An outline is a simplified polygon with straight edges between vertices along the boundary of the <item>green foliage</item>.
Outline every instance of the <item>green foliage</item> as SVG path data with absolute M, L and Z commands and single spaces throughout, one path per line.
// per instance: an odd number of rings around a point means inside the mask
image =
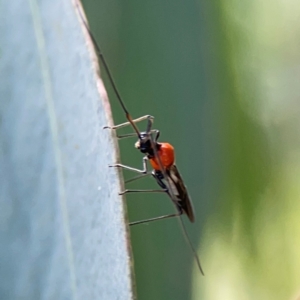
M 299 6 L 297 2 L 228 1 L 224 2 L 158 1 L 144 2 L 104 1 L 94 2 L 87 0 L 84 3 L 94 32 L 103 49 L 124 99 L 134 118 L 148 113 L 154 115 L 156 127 L 161 130 L 161 140 L 169 141 L 176 147 L 177 163 L 194 201 L 198 221 L 188 228 L 194 242 L 198 247 L 206 277 L 201 277 L 175 220 L 171 220 L 131 229 L 139 299 L 206 299 L 291 299 L 299 289 L 300 267 L 298 238 L 300 228 L 297 216 L 299 191 L 297 180 L 299 176 L 299 67 Z M 172 206 L 165 196 L 131 196 L 127 197 L 131 219 L 140 219 L 172 211 Z M 121 141 L 122 159 L 126 164 L 141 166 L 141 156 L 133 147 L 134 141 Z M 124 116 L 114 96 L 110 95 L 116 123 L 123 122 Z M 149 187 L 147 179 L 141 186 Z

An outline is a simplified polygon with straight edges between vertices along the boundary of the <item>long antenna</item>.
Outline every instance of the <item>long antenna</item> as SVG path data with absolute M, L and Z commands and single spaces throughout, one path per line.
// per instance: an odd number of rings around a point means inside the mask
M 139 138 L 140 138 L 140 133 L 137 127 L 133 121 L 131 116 L 125 105 L 117 88 L 114 80 L 107 63 L 99 45 L 98 44 L 87 23 L 82 13 L 82 10 L 78 7 L 79 14 L 82 21 L 92 41 L 97 54 L 100 59 L 100 60 L 104 67 L 107 74 L 108 78 L 115 93 L 120 104 L 126 115 L 127 120 L 129 121 L 136 132 Z
M 107 63 L 101 50 L 94 36 L 89 28 L 81 9 L 77 2 L 77 6 L 80 17 L 92 41 L 97 54 L 104 67 L 107 74 L 112 87 L 122 108 L 124 111 L 127 119 L 130 123 L 134 129 L 140 140 L 141 138 L 140 133 L 125 105 L 117 88 Z M 185 238 L 189 245 L 196 260 L 199 269 L 203 276 L 204 274 L 203 269 L 202 269 L 199 258 L 188 235 L 186 228 L 180 215 L 179 217 L 181 225 Z M 157 153 L 157 151 L 150 133 L 150 141 L 156 157 L 158 158 L 158 162 L 161 170 L 165 179 L 166 179 L 167 187 L 170 193 L 172 199 L 175 199 L 173 192 L 170 186 L 169 179 Z

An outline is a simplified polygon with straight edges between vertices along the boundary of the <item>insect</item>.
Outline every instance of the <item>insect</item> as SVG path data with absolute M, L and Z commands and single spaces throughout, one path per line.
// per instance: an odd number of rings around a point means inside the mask
M 137 137 L 138 141 L 135 143 L 135 147 L 144 155 L 142 163 L 143 167 L 141 170 L 118 163 L 110 166 L 129 170 L 138 173 L 138 176 L 128 180 L 125 183 L 137 180 L 145 176 L 150 175 L 155 179 L 161 189 L 147 190 L 137 190 L 127 189 L 119 194 L 134 193 L 145 193 L 143 192 L 155 193 L 159 192 L 167 194 L 175 206 L 177 211 L 176 213 L 161 216 L 144 220 L 129 223 L 130 226 L 174 217 L 178 217 L 184 233 L 185 238 L 190 246 L 197 263 L 200 272 L 204 275 L 199 258 L 190 240 L 181 216 L 185 213 L 191 222 L 195 220 L 192 202 L 182 178 L 175 164 L 175 155 L 173 146 L 165 142 L 157 142 L 160 135 L 160 130 L 152 129 L 154 117 L 149 115 L 143 116 L 136 119 L 132 118 L 123 101 L 117 88 L 110 71 L 107 63 L 100 48 L 88 26 L 79 8 L 80 16 L 84 25 L 92 40 L 96 51 L 99 58 L 104 67 L 117 98 L 125 114 L 127 122 L 113 126 L 105 126 L 106 129 L 117 130 L 126 126 L 132 126 L 134 133 L 132 133 L 116 136 L 120 139 L 124 138 Z M 136 124 L 142 121 L 147 121 L 146 131 L 140 132 Z M 152 171 L 148 171 L 148 161 L 152 167 Z

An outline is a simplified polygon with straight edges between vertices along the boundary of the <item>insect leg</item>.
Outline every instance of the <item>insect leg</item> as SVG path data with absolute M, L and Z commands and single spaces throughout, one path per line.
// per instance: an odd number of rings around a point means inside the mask
M 129 223 L 130 226 L 135 225 L 146 223 L 159 220 L 175 217 L 178 217 L 182 215 L 183 211 L 178 211 L 178 213 L 166 215 L 161 216 L 153 218 L 137 221 Z
M 125 181 L 125 184 L 129 183 L 142 178 L 148 176 L 152 174 L 151 172 L 148 173 L 140 175 L 137 176 L 129 179 Z
M 148 173 L 147 162 L 148 158 L 145 156 L 143 159 L 143 170 L 141 170 L 128 166 L 121 164 L 108 165 L 110 166 L 108 167 L 117 167 L 125 169 L 138 173 L 142 174 L 146 174 Z
M 149 172 L 148 171 L 147 161 L 148 159 L 146 155 L 144 158 L 143 156 L 143 170 L 141 170 L 128 166 L 121 164 L 110 165 L 109 167 L 118 167 L 129 170 L 135 172 L 139 173 L 140 175 L 136 177 L 130 179 L 125 182 L 126 183 L 134 181 L 149 175 L 153 173 Z M 118 194 L 122 195 L 129 192 L 142 192 L 139 190 L 126 190 Z M 161 190 L 158 191 L 161 192 Z M 144 191 L 143 189 L 142 191 Z
M 135 137 L 138 135 L 135 133 L 129 133 L 127 134 L 121 135 L 117 135 L 117 138 L 120 139 L 131 137 Z M 152 132 L 150 133 L 154 133 L 158 131 L 159 130 L 154 129 L 150 131 Z
M 163 189 L 155 190 L 156 189 L 148 190 L 130 190 L 126 189 L 125 191 L 119 193 L 119 195 L 122 195 L 128 193 L 144 193 L 142 192 L 149 193 L 159 193 L 164 192 L 162 193 L 167 193 L 168 191 Z
M 126 122 L 118 125 L 112 126 L 106 126 L 102 129 L 115 129 L 115 130 L 125 127 L 129 125 L 131 125 L 131 123 L 130 122 Z M 149 120 L 153 120 L 154 118 L 155 117 L 148 115 L 144 115 L 146 116 L 143 116 L 139 118 L 133 120 L 132 119 L 133 123 L 137 123 L 147 119 Z
M 160 131 L 158 130 L 152 130 L 156 132 L 156 135 L 154 140 L 155 140 L 156 143 L 160 135 Z M 151 132 L 152 132 L 152 131 L 151 130 Z
M 147 121 L 148 119 L 146 132 L 149 133 L 151 132 L 152 124 L 153 126 L 153 118 L 148 118 Z

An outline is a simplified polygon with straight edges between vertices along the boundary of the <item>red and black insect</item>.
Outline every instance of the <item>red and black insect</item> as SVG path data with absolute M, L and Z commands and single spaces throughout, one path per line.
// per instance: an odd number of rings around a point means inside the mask
M 136 148 L 145 155 L 143 158 L 143 169 L 137 169 L 121 164 L 112 165 L 109 167 L 118 167 L 132 171 L 141 174 L 125 183 L 139 179 L 150 174 L 154 177 L 161 189 L 149 190 L 126 190 L 120 193 L 121 194 L 137 192 L 151 192 L 155 193 L 160 192 L 167 193 L 176 206 L 178 212 L 177 213 L 140 221 L 131 223 L 130 225 L 140 224 L 156 220 L 179 216 L 184 213 L 187 215 L 191 222 L 194 222 L 194 213 L 191 200 L 190 199 L 186 188 L 175 164 L 175 155 L 173 146 L 167 142 L 159 143 L 158 140 L 160 131 L 151 129 L 154 117 L 147 115 L 137 119 L 132 120 L 133 124 L 147 119 L 147 131 L 118 136 L 119 139 L 138 135 L 138 140 L 135 144 Z M 130 121 L 122 124 L 111 127 L 106 126 L 105 128 L 115 129 L 116 130 L 128 125 L 132 125 Z M 154 170 L 148 171 L 148 160 Z
M 204 275 L 198 256 L 189 238 L 185 227 L 181 217 L 182 214 L 186 214 L 191 222 L 195 220 L 192 202 L 182 178 L 175 164 L 175 155 L 173 146 L 165 142 L 157 142 L 160 134 L 159 130 L 152 129 L 153 121 L 154 117 L 149 115 L 144 116 L 133 120 L 119 93 L 102 52 L 82 15 L 80 14 L 83 22 L 92 40 L 97 53 L 106 71 L 111 84 L 128 121 L 124 123 L 110 127 L 109 126 L 103 127 L 115 130 L 131 125 L 135 132 L 123 135 L 117 136 L 119 139 L 137 136 L 138 140 L 134 145 L 140 152 L 144 154 L 143 161 L 143 169 L 138 169 L 121 164 L 110 165 L 110 167 L 117 167 L 139 173 L 139 175 L 125 182 L 126 183 L 136 180 L 151 174 L 159 185 L 161 189 L 149 190 L 135 190 L 127 189 L 119 194 L 134 193 L 140 193 L 144 192 L 153 193 L 161 192 L 167 194 L 175 205 L 177 211 L 176 213 L 130 223 L 129 225 L 135 225 L 173 217 L 178 217 L 182 226 L 186 238 L 191 248 L 196 260 L 200 272 Z M 147 126 L 146 131 L 140 133 L 136 123 L 147 120 Z M 154 170 L 148 171 L 148 160 Z

